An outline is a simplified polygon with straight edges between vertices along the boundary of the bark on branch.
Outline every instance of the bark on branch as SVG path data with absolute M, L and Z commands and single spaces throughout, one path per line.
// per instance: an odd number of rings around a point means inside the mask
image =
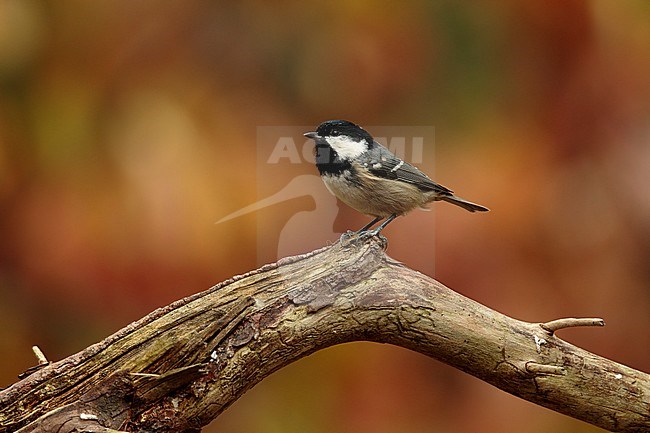
M 379 239 L 348 238 L 330 247 L 286 259 L 232 279 L 156 311 L 102 341 L 64 360 L 50 363 L 43 356 L 38 370 L 0 393 L 0 432 L 63 432 L 197 432 L 264 377 L 303 356 L 332 345 L 360 339 L 395 344 L 435 358 L 524 399 L 612 431 L 650 432 L 650 376 L 574 346 L 553 335 L 556 330 L 568 326 L 603 325 L 600 319 L 568 319 L 541 324 L 518 321 L 494 311 L 387 257 Z

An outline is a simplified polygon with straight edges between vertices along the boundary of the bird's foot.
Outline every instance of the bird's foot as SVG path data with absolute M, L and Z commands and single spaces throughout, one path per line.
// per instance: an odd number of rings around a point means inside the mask
M 378 240 L 382 247 L 384 251 L 387 250 L 388 244 L 388 239 L 379 232 L 375 230 L 373 230 L 368 232 L 368 235 L 366 235 L 366 238 L 375 238 Z
M 367 242 L 372 239 L 376 239 L 382 246 L 385 251 L 388 245 L 388 241 L 386 237 L 382 235 L 376 230 L 366 230 L 358 232 L 348 231 L 342 234 L 340 238 L 340 242 L 342 246 L 346 247 L 352 244 L 359 242 Z

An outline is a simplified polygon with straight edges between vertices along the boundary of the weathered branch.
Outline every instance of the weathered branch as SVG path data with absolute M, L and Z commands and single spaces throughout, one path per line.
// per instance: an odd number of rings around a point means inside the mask
M 314 351 L 343 342 L 365 340 L 395 344 L 434 357 L 524 399 L 612 431 L 650 432 L 650 376 L 569 344 L 555 336 L 553 331 L 568 326 L 602 324 L 596 320 L 564 319 L 543 324 L 518 321 L 494 311 L 455 292 L 437 282 L 388 258 L 378 238 L 347 240 L 305 255 L 284 259 L 157 310 L 101 342 L 61 361 L 50 363 L 0 393 L 0 432 L 75 431 L 102 432 L 197 432 L 268 374 Z

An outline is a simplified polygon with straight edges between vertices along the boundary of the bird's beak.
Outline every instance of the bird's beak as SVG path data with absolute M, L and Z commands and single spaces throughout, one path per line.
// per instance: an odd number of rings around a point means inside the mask
M 318 138 L 319 136 L 317 132 L 313 131 L 311 132 L 307 132 L 303 134 L 306 137 L 314 140 Z

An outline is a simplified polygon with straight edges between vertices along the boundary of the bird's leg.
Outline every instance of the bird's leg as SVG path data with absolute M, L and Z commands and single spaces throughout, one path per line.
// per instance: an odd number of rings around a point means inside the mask
M 373 235 L 379 235 L 382 230 L 392 221 L 397 217 L 397 214 L 392 214 L 380 225 L 370 233 Z
M 383 218 L 381 217 L 376 217 L 376 218 L 356 232 L 356 234 L 359 234 L 365 232 Z

